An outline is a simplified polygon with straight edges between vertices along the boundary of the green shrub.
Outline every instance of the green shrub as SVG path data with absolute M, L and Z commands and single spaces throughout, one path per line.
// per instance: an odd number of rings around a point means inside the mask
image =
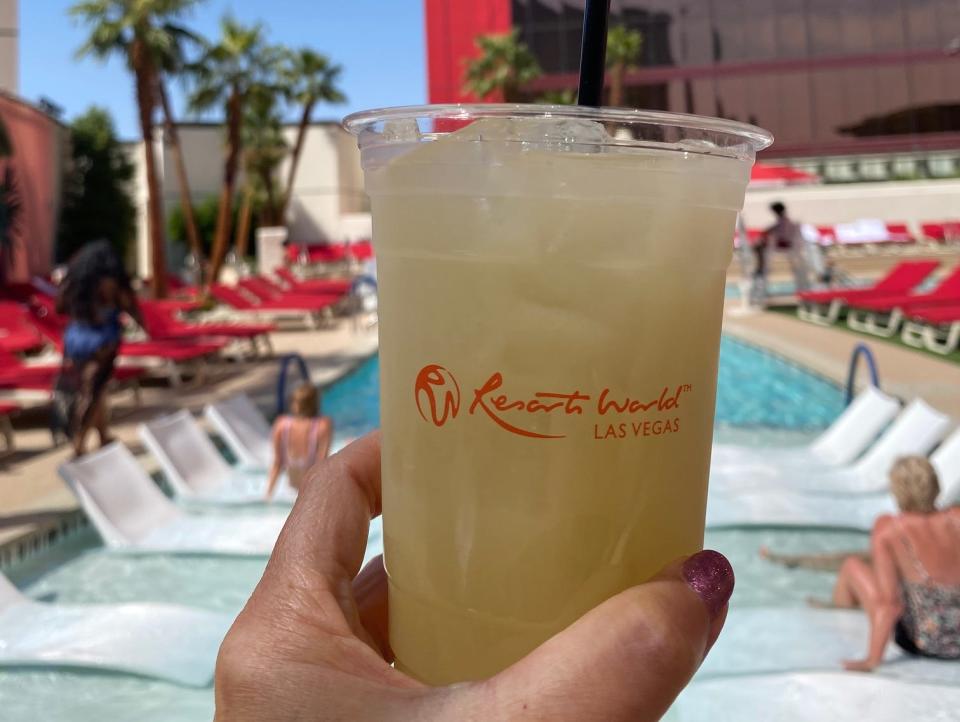
M 194 204 L 194 215 L 205 258 L 209 259 L 214 241 L 219 205 L 219 197 L 211 195 Z M 181 205 L 177 202 L 168 214 L 167 223 L 167 229 L 168 237 L 171 241 L 189 249 L 189 241 L 187 233 L 185 216 Z M 232 247 L 239 216 L 239 203 L 235 203 L 233 209 L 233 215 L 231 227 L 231 237 L 228 247 Z M 252 226 L 247 246 L 248 252 L 253 253 L 255 248 L 255 230 Z
M 136 210 L 129 193 L 129 185 L 134 175 L 134 167 L 117 137 L 111 115 L 104 109 L 93 105 L 87 112 L 73 120 L 70 126 L 71 160 L 64 174 L 63 199 L 55 256 L 58 262 L 65 262 L 85 243 L 101 239 L 107 239 L 122 258 L 126 258 L 126 251 L 135 234 L 136 224 Z

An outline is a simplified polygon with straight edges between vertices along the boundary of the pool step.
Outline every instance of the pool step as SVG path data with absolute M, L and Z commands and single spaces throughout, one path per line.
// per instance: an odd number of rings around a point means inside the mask
M 50 549 L 54 546 L 88 528 L 88 521 L 80 509 L 55 514 L 45 513 L 38 514 L 33 518 L 25 518 L 22 525 L 0 531 L 0 571 L 4 571 Z

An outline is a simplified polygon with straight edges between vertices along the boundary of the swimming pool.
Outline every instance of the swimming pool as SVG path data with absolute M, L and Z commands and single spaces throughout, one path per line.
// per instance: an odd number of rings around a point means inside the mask
M 91 530 L 9 571 L 12 579 L 34 599 L 71 603 L 154 601 L 180 603 L 233 614 L 239 611 L 261 574 L 265 560 L 154 556 L 134 558 L 105 552 Z M 168 683 L 127 676 L 70 671 L 21 669 L 0 671 L 0 718 L 14 720 L 41 719 L 46 722 L 120 720 L 144 722 L 210 720 L 214 709 L 212 689 L 187 689 Z M 726 337 L 722 345 L 717 417 L 719 439 L 758 444 L 773 438 L 801 442 L 809 437 L 843 408 L 840 388 L 789 363 Z M 705 543 L 729 556 L 738 574 L 733 604 L 743 606 L 773 605 L 798 606 L 810 595 L 827 596 L 832 584 L 832 574 L 809 571 L 787 571 L 764 563 L 755 553 L 762 544 L 786 552 L 840 551 L 867 547 L 867 536 L 855 532 L 758 529 L 709 531 Z M 325 391 L 324 410 L 334 418 L 340 439 L 357 436 L 376 426 L 378 415 L 377 361 L 374 357 Z
M 721 431 L 731 427 L 791 431 L 800 431 L 823 428 L 843 409 L 843 394 L 837 385 L 779 357 L 726 336 L 721 340 L 716 422 Z M 363 435 L 379 425 L 379 358 L 374 356 L 329 388 L 323 396 L 323 411 L 332 417 L 337 440 L 342 441 Z

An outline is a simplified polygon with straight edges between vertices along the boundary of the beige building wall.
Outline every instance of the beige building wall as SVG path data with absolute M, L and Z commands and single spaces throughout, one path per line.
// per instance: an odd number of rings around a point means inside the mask
M 0 0 L 0 90 L 17 95 L 19 86 L 19 41 L 18 0 Z
M 318 123 L 309 127 L 296 180 L 288 217 L 291 241 L 301 243 L 334 242 L 356 237 L 358 228 L 369 227 L 366 197 L 363 192 L 362 177 L 356 141 L 335 123 Z M 218 125 L 204 124 L 183 124 L 179 130 L 193 198 L 197 202 L 220 193 L 224 158 L 224 128 Z M 136 268 L 139 276 L 150 276 L 146 214 L 146 184 L 142 143 L 133 143 L 128 148 L 137 167 L 134 194 L 139 210 Z M 168 145 L 164 145 L 162 133 L 158 133 L 156 147 L 164 208 L 164 231 L 167 216 L 181 201 L 174 159 Z M 186 239 L 168 239 L 168 257 L 174 261 L 182 256 L 185 243 L 174 242 Z M 291 125 L 284 130 L 291 149 L 296 139 L 297 128 Z M 289 158 L 281 167 L 278 178 L 285 184 L 289 166 Z M 238 191 L 242 185 L 241 175 Z

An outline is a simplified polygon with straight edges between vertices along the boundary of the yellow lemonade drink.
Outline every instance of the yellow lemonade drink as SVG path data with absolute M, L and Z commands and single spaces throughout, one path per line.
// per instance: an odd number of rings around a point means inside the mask
M 737 213 L 742 203 L 756 140 L 742 141 L 739 154 L 699 144 L 676 144 L 610 143 L 603 126 L 578 120 L 482 118 L 453 132 L 410 141 L 411 127 L 386 125 L 379 137 L 361 136 L 368 193 L 371 197 L 379 281 L 384 542 L 389 581 L 390 636 L 398 667 L 431 685 L 480 678 L 505 668 L 606 598 L 655 574 L 665 563 L 702 549 L 724 283 Z

